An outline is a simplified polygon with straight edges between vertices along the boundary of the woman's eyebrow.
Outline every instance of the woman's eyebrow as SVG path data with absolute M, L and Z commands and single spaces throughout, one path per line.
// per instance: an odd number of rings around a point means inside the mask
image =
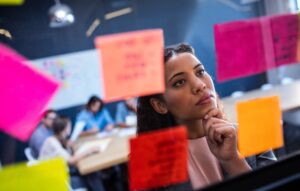
M 200 63 L 199 62 L 196 66 L 195 65 L 193 69 L 197 69 L 199 67 L 204 65 Z
M 174 78 L 176 77 L 184 74 L 183 72 L 180 72 L 175 74 L 167 81 L 169 82 Z
M 174 78 L 176 77 L 184 74 L 184 72 L 179 72 L 175 74 L 167 81 L 169 82 Z M 199 63 L 195 66 L 194 66 L 193 70 L 194 68 L 194 70 L 198 68 L 199 67 L 203 66 L 203 64 Z

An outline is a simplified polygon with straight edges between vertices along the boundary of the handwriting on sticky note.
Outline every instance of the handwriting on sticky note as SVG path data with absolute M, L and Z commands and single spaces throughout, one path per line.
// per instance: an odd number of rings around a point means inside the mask
M 47 76 L 31 66 L 27 63 L 25 63 L 26 59 L 19 55 L 14 51 L 0 43 L 0 77 L 1 75 L 0 86 L 1 91 L 0 98 L 0 103 L 1 107 L 0 114 L 0 130 L 25 142 L 29 137 L 41 118 L 44 111 L 52 98 L 59 88 L 59 82 Z
M 101 69 L 103 74 L 104 92 L 104 100 L 109 101 L 155 93 L 159 93 L 164 91 L 163 56 L 163 31 L 158 29 L 156 30 L 149 30 L 125 33 L 103 36 L 96 38 L 95 43 L 97 48 L 98 48 L 101 59 Z
M 270 17 L 270 21 L 272 30 L 272 36 L 275 54 L 275 59 L 277 67 L 278 66 L 285 64 L 292 64 L 296 62 L 297 62 L 297 48 L 299 28 L 299 22 L 298 15 L 296 14 L 290 14 L 286 15 L 282 15 L 278 16 Z
M 32 166 L 28 166 L 25 164 L 21 164 L 5 167 L 0 170 L 0 191 L 6 191 L 33 190 L 54 191 L 52 190 L 59 191 L 68 191 L 69 178 L 68 172 L 67 165 L 63 159 L 55 159 L 47 161 L 40 162 Z
M 185 127 L 177 127 L 174 128 L 158 131 L 141 135 L 136 138 L 130 140 L 130 155 L 129 162 L 130 184 L 130 190 L 141 189 L 156 188 L 172 184 L 181 183 L 187 181 L 187 136 Z
M 237 103 L 238 134 L 238 145 L 241 155 L 245 157 L 261 153 L 270 149 L 282 147 L 283 145 L 283 132 L 281 124 L 281 113 L 278 96 L 271 96 L 273 97 L 268 97 L 251 100 Z

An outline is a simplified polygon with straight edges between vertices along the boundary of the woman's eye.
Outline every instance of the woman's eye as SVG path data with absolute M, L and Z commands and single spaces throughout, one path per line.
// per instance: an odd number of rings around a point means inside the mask
M 199 70 L 195 73 L 197 74 L 195 75 L 200 77 L 204 75 L 205 74 L 205 70 L 204 69 L 200 69 L 202 70 Z
M 176 82 L 173 84 L 173 87 L 177 88 L 175 87 L 181 87 L 183 84 L 184 86 L 185 80 L 180 80 Z

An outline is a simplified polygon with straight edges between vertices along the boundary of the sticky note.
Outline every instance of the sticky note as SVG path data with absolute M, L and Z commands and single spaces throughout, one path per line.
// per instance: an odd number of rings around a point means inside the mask
M 101 71 L 103 78 L 102 80 L 104 89 L 104 101 L 113 101 L 131 97 L 135 97 L 149 94 L 160 93 L 165 90 L 163 64 L 163 31 L 160 29 L 154 29 L 152 30 L 146 30 L 109 35 L 97 37 L 95 40 L 95 45 L 100 55 Z
M 297 51 L 299 27 L 299 21 L 298 14 L 288 14 L 284 15 L 274 16 L 270 17 L 270 21 L 272 32 L 272 37 L 274 48 L 276 66 L 279 66 L 289 64 L 295 64 L 297 61 Z
M 22 5 L 24 2 L 24 0 L 0 0 L 0 5 Z
M 259 20 L 261 26 L 262 38 L 263 44 L 263 48 L 264 49 L 260 50 L 264 52 L 265 60 L 265 64 L 264 68 L 265 70 L 270 69 L 272 69 L 276 67 L 275 57 L 274 46 L 272 36 L 272 30 L 270 21 L 270 17 L 261 17 L 257 20 Z
M 14 51 L 0 43 L 0 77 L 1 75 L 0 86 L 1 91 L 0 98 L 0 103 L 1 107 L 0 114 L 0 130 L 22 141 L 26 141 L 30 136 L 32 132 L 40 120 L 44 111 L 45 111 L 48 104 L 59 88 L 59 83 L 53 79 L 47 76 L 26 63 L 26 59 L 19 55 Z
M 228 80 L 260 73 L 266 71 L 265 55 L 263 49 L 264 49 L 262 31 L 259 19 L 250 19 L 252 20 L 247 20 L 231 22 L 230 23 L 218 24 L 214 26 L 215 43 L 216 49 L 217 71 L 217 81 L 222 82 Z
M 297 42 L 298 42 L 297 45 L 297 60 L 300 61 L 300 36 L 298 33 L 299 36 Z M 300 23 L 300 12 L 296 15 L 298 15 L 298 19 Z
M 271 97 L 259 98 L 253 100 L 238 102 L 236 106 L 237 110 L 238 130 L 238 147 L 241 155 L 245 157 L 261 153 L 270 149 L 278 148 L 283 146 L 283 132 L 281 124 L 281 113 L 279 101 L 279 96 L 273 96 Z
M 188 178 L 187 173 L 187 137 L 186 128 L 180 125 L 179 127 L 156 131 L 150 133 L 146 133 L 130 140 L 129 170 L 130 190 L 135 190 L 156 188 L 173 184 L 185 182 Z
M 237 21 L 215 25 L 214 30 L 216 51 L 217 67 L 217 80 L 220 82 L 237 78 L 244 77 L 264 72 L 268 70 L 282 65 L 295 64 L 300 60 L 300 47 L 298 42 L 299 36 L 299 18 L 298 14 L 286 14 L 267 17 L 262 17 L 255 19 Z M 297 49 L 298 51 L 298 60 L 297 57 Z
M 59 191 L 69 191 L 68 187 L 69 181 L 67 166 L 63 159 L 52 159 L 54 160 L 44 161 L 32 166 L 28 166 L 25 164 L 19 164 L 11 166 L 5 167 L 0 170 L 0 191 L 11 191 L 28 190 Z

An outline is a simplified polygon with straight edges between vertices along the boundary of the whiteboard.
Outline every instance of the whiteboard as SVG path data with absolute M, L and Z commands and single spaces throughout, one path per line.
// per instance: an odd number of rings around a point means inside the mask
M 33 65 L 49 74 L 62 83 L 62 85 L 59 91 L 54 98 L 49 106 L 50 108 L 57 109 L 61 109 L 84 104 L 87 102 L 90 96 L 95 95 L 103 97 L 101 77 L 100 73 L 99 58 L 97 50 L 93 49 L 93 50 L 82 51 L 74 53 L 58 55 L 29 61 L 33 64 Z

